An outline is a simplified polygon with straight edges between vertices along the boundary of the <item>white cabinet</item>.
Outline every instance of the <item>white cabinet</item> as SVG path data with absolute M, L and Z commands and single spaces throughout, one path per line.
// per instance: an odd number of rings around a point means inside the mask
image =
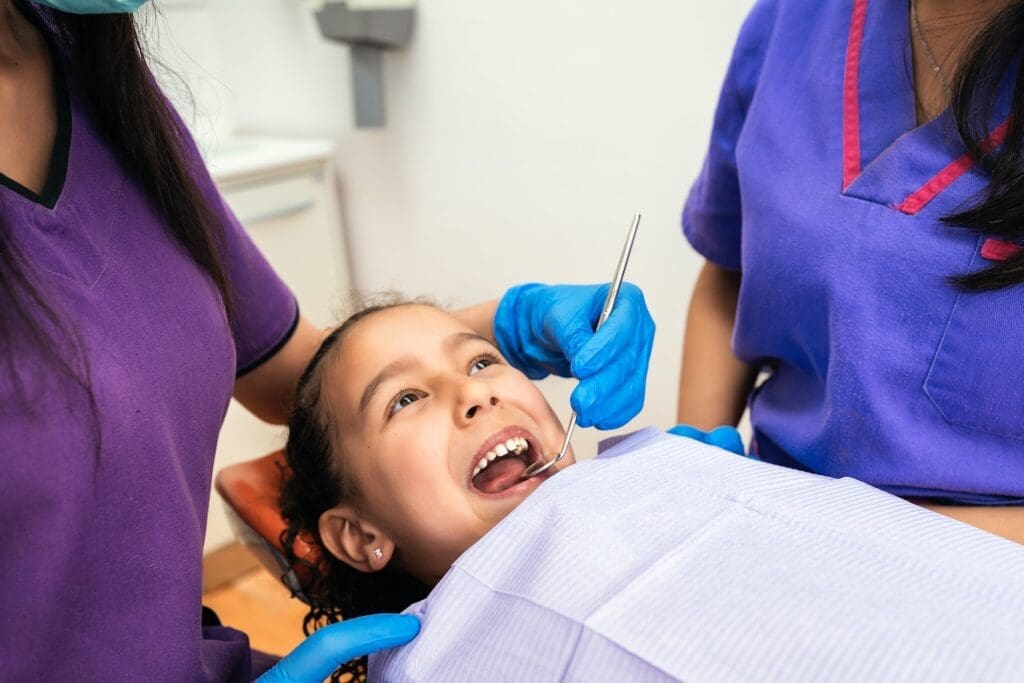
M 338 294 L 348 291 L 350 281 L 335 180 L 331 164 L 333 146 L 327 141 L 316 141 L 252 138 L 235 140 L 219 145 L 218 152 L 207 161 L 224 197 L 267 259 L 296 295 L 302 313 L 317 325 L 326 326 L 335 320 Z M 261 456 L 284 445 L 285 428 L 267 425 L 250 414 L 233 400 L 220 435 L 215 463 L 215 472 L 226 465 Z M 233 541 L 220 497 L 213 492 L 204 550 L 208 553 Z

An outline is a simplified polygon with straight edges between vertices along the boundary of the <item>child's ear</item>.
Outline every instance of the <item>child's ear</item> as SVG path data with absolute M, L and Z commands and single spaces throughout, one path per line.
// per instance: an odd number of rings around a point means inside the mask
M 328 551 L 337 558 L 356 569 L 368 573 L 379 571 L 385 567 L 392 558 L 395 548 L 390 538 L 374 525 L 361 517 L 351 505 L 342 504 L 323 513 L 319 520 L 319 530 L 322 541 Z

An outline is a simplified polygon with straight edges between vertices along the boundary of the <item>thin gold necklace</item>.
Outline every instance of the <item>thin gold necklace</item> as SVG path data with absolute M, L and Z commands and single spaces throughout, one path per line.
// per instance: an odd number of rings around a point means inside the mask
M 911 0 L 910 4 L 911 12 L 912 25 L 916 36 L 919 40 L 929 60 L 933 70 L 940 82 L 948 98 L 952 100 L 952 91 L 945 79 L 940 66 L 931 49 L 921 29 L 916 8 L 916 0 Z

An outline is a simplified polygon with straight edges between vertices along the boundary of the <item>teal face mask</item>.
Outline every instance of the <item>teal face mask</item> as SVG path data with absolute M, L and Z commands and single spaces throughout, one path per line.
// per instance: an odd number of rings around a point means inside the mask
M 133 13 L 149 0 L 31 0 L 37 4 L 45 5 L 64 12 L 75 14 L 106 14 Z

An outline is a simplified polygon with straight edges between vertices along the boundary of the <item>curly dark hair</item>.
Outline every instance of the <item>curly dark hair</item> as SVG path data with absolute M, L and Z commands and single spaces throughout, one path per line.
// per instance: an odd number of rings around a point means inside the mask
M 321 626 L 354 617 L 377 612 L 397 612 L 426 597 L 429 588 L 392 562 L 380 572 L 366 573 L 356 570 L 324 549 L 319 530 L 319 518 L 323 513 L 355 495 L 353 484 L 342 472 L 343 455 L 336 437 L 336 424 L 320 400 L 327 362 L 341 352 L 345 336 L 357 323 L 378 312 L 403 305 L 428 303 L 391 298 L 387 302 L 366 306 L 348 318 L 325 338 L 300 378 L 289 421 L 289 434 L 286 447 L 287 468 L 280 498 L 281 513 L 287 525 L 280 539 L 289 563 L 302 578 L 302 594 L 311 607 L 302 624 L 306 636 Z M 339 681 L 345 673 L 359 681 L 365 674 L 365 659 L 345 664 L 333 675 L 332 681 Z M 301 539 L 320 550 L 320 559 L 315 563 L 296 555 L 293 548 L 296 539 Z

